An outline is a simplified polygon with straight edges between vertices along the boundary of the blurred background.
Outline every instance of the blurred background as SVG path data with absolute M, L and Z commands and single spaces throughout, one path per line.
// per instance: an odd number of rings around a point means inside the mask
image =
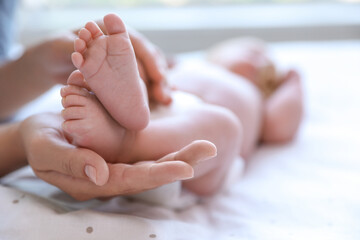
M 39 41 L 48 35 L 62 30 L 78 28 L 89 20 L 101 19 L 104 15 L 110 12 L 118 13 L 128 24 L 143 33 L 151 40 L 158 45 L 168 53 L 174 53 L 205 49 L 215 43 L 228 38 L 242 36 L 255 36 L 270 42 L 297 41 L 318 41 L 360 39 L 360 0 L 76 0 L 21 0 L 19 4 L 17 15 L 17 34 L 19 42 L 25 45 L 30 45 Z

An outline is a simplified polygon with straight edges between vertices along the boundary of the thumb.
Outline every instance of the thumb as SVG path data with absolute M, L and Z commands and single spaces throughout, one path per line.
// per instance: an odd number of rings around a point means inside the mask
M 78 148 L 70 144 L 64 139 L 42 134 L 41 140 L 36 142 L 37 147 L 33 148 L 32 153 L 36 152 L 39 154 L 33 154 L 33 160 L 31 161 L 31 165 L 35 171 L 53 171 L 73 177 L 92 181 L 94 183 L 99 186 L 105 185 L 109 178 L 109 169 L 105 160 L 96 153 L 88 149 L 82 148 Z
M 180 160 L 185 162 L 194 167 L 195 166 L 199 163 L 203 161 L 209 160 L 217 155 L 217 148 L 212 142 L 204 140 L 195 140 L 181 149 L 177 152 L 171 153 L 162 158 L 155 162 L 159 163 L 167 161 L 178 161 Z
M 69 151 L 67 159 L 63 158 L 62 168 L 66 171 L 62 173 L 78 178 L 86 179 L 91 181 L 95 184 L 99 186 L 106 184 L 109 178 L 109 169 L 107 164 L 105 160 L 97 154 L 89 149 L 81 148 L 75 148 L 71 151 Z

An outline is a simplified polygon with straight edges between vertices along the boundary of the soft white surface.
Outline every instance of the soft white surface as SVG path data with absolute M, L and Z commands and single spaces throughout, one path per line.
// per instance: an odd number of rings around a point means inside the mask
M 360 239 L 360 111 L 360 41 L 354 42 L 314 43 L 295 43 L 272 45 L 271 48 L 276 59 L 284 65 L 296 65 L 303 75 L 306 94 L 306 114 L 299 136 L 295 141 L 285 146 L 266 146 L 259 149 L 250 162 L 242 176 L 227 189 L 213 198 L 202 199 L 198 204 L 180 211 L 119 198 L 104 203 L 94 200 L 79 205 L 59 194 L 57 189 L 33 178 L 25 180 L 34 193 L 50 196 L 58 202 L 32 196 L 0 185 L 0 239 L 165 239 L 336 239 Z M 92 234 L 85 231 L 90 225 L 93 229 Z M 73 210 L 83 206 L 94 209 Z M 58 201 L 70 203 L 66 207 Z

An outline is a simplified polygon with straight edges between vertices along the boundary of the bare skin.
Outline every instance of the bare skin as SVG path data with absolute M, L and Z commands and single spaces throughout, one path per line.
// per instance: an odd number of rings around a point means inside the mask
M 80 146 L 91 149 L 113 162 L 136 162 L 140 159 L 156 159 L 171 152 L 197 139 L 202 139 L 210 141 L 218 147 L 218 156 L 196 167 L 194 179 L 184 181 L 184 186 L 198 194 L 203 195 L 213 194 L 221 187 L 225 176 L 232 162 L 238 154 L 248 158 L 256 147 L 263 135 L 262 129 L 267 120 L 263 110 L 267 108 L 260 88 L 248 80 L 223 68 L 217 67 L 208 63 L 204 63 L 199 66 L 179 66 L 173 70 L 169 77 L 170 82 L 174 84 L 176 88 L 198 96 L 203 100 L 189 106 L 185 109 L 176 108 L 176 100 L 170 107 L 172 113 L 159 119 L 151 120 L 148 126 L 143 129 L 134 130 L 123 125 L 115 119 L 111 118 L 110 110 L 103 106 L 102 100 L 95 97 L 106 93 L 107 89 L 101 89 L 93 90 L 86 77 L 88 73 L 84 69 L 73 73 L 68 80 L 69 86 L 62 90 L 64 110 L 62 114 L 65 120 L 62 128 L 67 134 L 69 139 Z M 103 44 L 94 42 L 90 48 L 95 49 L 86 56 L 89 61 L 100 61 L 97 54 L 97 48 L 103 49 Z M 110 82 L 107 78 L 113 78 L 115 69 L 105 68 L 97 81 Z M 284 79 L 279 89 L 284 86 L 286 94 L 289 94 L 286 82 L 292 83 L 295 76 L 292 72 Z M 139 109 L 135 108 L 121 114 L 133 113 L 128 118 L 129 122 L 134 120 L 134 116 Z M 135 56 L 129 54 L 115 56 L 126 59 L 128 63 L 134 63 L 128 59 Z M 125 80 L 129 82 L 138 80 L 137 76 L 134 74 Z M 114 22 L 120 21 L 115 15 L 111 15 Z M 276 117 L 285 118 L 282 114 L 274 112 Z M 273 101 L 283 104 L 283 99 L 277 100 Z M 270 134 L 277 137 L 277 132 Z M 297 127 L 298 122 L 292 125 Z M 135 89 L 136 94 L 138 89 L 134 88 L 128 90 Z M 90 93 L 95 91 L 95 96 Z M 117 104 L 113 104 L 114 109 Z
M 149 171 L 148 177 L 138 178 L 139 174 L 143 174 L 152 169 L 153 162 L 145 162 L 139 165 L 108 164 L 109 167 L 101 167 L 105 161 L 97 154 L 89 149 L 77 148 L 67 142 L 63 137 L 64 133 L 60 126 L 60 118 L 51 115 L 43 114 L 38 116 L 34 116 L 21 123 L 10 124 L 1 126 L 0 131 L 0 142 L 2 142 L 0 150 L 2 156 L 10 161 L 1 161 L 1 176 L 17 168 L 27 164 L 26 158 L 35 160 L 29 162 L 39 177 L 50 183 L 55 185 L 67 192 L 78 200 L 84 200 L 97 197 L 139 192 L 179 179 L 185 179 L 191 177 L 192 168 L 178 161 L 162 167 L 160 172 Z M 288 77 L 285 77 L 284 83 L 290 83 L 281 85 L 277 91 L 282 91 L 287 94 L 273 94 L 273 100 L 269 97 L 269 101 L 277 102 L 278 106 L 294 106 L 294 102 L 300 108 L 302 104 L 297 96 L 300 84 L 297 74 L 289 72 Z M 213 156 L 210 150 L 209 145 L 205 143 L 204 148 L 193 151 L 192 144 L 185 148 L 187 153 L 178 158 L 172 158 L 176 152 L 169 155 L 171 161 L 178 159 L 189 163 L 193 166 L 199 161 Z M 208 178 L 213 176 L 209 173 L 206 177 L 202 178 L 203 182 L 196 180 L 197 186 L 188 180 L 184 185 L 196 186 L 200 189 L 204 186 L 209 186 L 209 181 L 221 182 L 220 178 Z M 96 168 L 97 178 L 95 181 L 90 179 L 94 184 L 88 181 L 89 179 L 84 170 L 85 164 L 90 164 Z M 278 100 L 276 96 L 289 96 L 290 94 L 295 99 L 288 105 L 282 99 Z M 163 181 L 158 181 L 156 177 L 170 171 L 172 175 L 164 177 Z M 97 185 L 101 185 L 106 183 L 109 176 L 109 172 L 111 172 L 111 179 L 105 188 L 98 188 Z M 128 185 L 119 184 L 124 178 L 128 180 Z M 280 116 L 275 111 L 270 111 L 274 117 Z M 270 137 L 277 136 L 276 132 L 268 134 Z M 194 153 L 204 153 L 203 157 Z M 204 163 L 202 167 L 197 167 L 197 170 L 208 164 Z M 159 139 L 159 146 L 163 143 Z M 169 140 L 164 137 L 164 142 Z M 59 163 L 55 167 L 53 163 Z M 66 166 L 71 163 L 74 166 Z M 136 186 L 130 183 L 136 182 Z M 206 193 L 212 192 L 208 189 Z M 222 122 L 218 121 L 217 125 Z M 289 91 L 289 87 L 293 92 Z M 226 171 L 225 167 L 222 171 Z M 214 192 L 214 188 L 210 189 Z M 280 117 L 280 120 L 285 118 Z M 297 129 L 297 124 L 294 125 Z M 47 161 L 50 159 L 54 161 Z
M 188 64 L 183 64 L 175 67 L 169 77 L 169 82 L 178 89 L 198 96 L 206 102 L 224 107 L 232 111 L 237 117 L 243 128 L 244 137 L 239 150 L 240 155 L 245 159 L 248 159 L 256 148 L 259 142 L 272 143 L 283 143 L 289 141 L 295 137 L 302 119 L 302 110 L 303 106 L 301 84 L 299 75 L 294 71 L 290 71 L 281 79 L 282 83 L 268 98 L 264 98 L 260 88 L 247 79 L 240 75 L 230 72 L 225 69 L 209 63 L 203 62 L 196 65 L 194 63 Z
M 4 124 L 0 126 L 0 155 L 3 159 L 0 163 L 0 177 L 27 164 L 32 166 L 36 174 L 44 180 L 62 189 L 79 200 L 84 200 L 97 197 L 139 192 L 177 180 L 192 177 L 192 169 L 198 161 L 204 160 L 213 156 L 214 150 L 213 146 L 207 142 L 199 142 L 191 143 L 183 150 L 176 149 L 172 158 L 166 158 L 170 161 L 178 160 L 180 161 L 158 163 L 148 162 L 141 164 L 106 164 L 105 160 L 95 152 L 88 149 L 78 148 L 71 144 L 64 138 L 65 134 L 61 128 L 60 117 L 52 114 L 41 114 L 31 117 L 20 123 Z M 73 50 L 75 34 L 70 31 L 68 34 L 47 40 L 25 51 L 24 55 L 19 59 L 8 63 L 0 67 L 1 90 L 0 97 L 0 110 L 0 120 L 9 118 L 24 104 L 38 96 L 57 83 L 65 83 L 68 76 L 74 68 L 70 56 Z M 159 50 L 142 35 L 132 29 L 130 36 L 137 57 L 138 67 L 142 69 L 142 78 L 147 82 L 150 98 L 161 104 L 167 104 L 171 101 L 164 84 L 167 65 L 163 64 L 166 60 Z M 90 178 L 85 170 L 89 165 L 95 168 L 96 174 Z M 112 174 L 111 184 L 106 184 L 107 188 L 95 188 L 105 184 L 109 179 L 109 170 Z M 162 181 L 157 181 L 156 175 L 164 176 Z M 159 166 L 159 171 L 151 171 L 155 166 Z M 204 154 L 193 154 L 193 149 Z M 126 178 L 127 186 L 121 183 Z M 204 145 L 211 152 L 204 151 Z M 85 186 L 88 191 L 81 191 Z M 165 175 L 170 171 L 173 175 Z
M 41 43 L 26 50 L 21 58 L 7 63 L 0 67 L 0 83 L 2 87 L 0 89 L 0 121 L 11 117 L 21 107 L 26 103 L 34 99 L 45 92 L 57 83 L 66 83 L 67 76 L 74 70 L 74 66 L 71 63 L 70 54 L 73 49 L 72 44 L 76 36 L 70 33 L 60 37 L 49 39 L 48 41 Z
M 69 85 L 61 89 L 62 103 L 64 109 L 61 114 L 65 121 L 62 125 L 62 127 L 66 133 L 70 133 L 67 136 L 70 142 L 78 146 L 85 147 L 93 150 L 98 153 L 109 162 L 124 162 L 129 163 L 132 161 L 127 155 L 128 151 L 123 150 L 134 144 L 136 132 L 125 128 L 112 118 L 94 94 L 83 88 L 86 85 L 79 85 L 84 83 L 83 75 L 78 71 L 74 71 L 70 76 L 68 80 Z
M 263 124 L 261 134 L 261 140 L 266 143 L 281 143 L 289 141 L 295 137 L 300 125 L 303 113 L 303 96 L 300 75 L 294 70 L 290 70 L 282 74 L 278 72 L 266 52 L 266 47 L 264 43 L 257 39 L 234 39 L 219 44 L 208 51 L 208 59 L 209 61 L 230 71 L 254 84 L 262 94 L 264 99 Z
M 26 165 L 27 163 L 25 158 L 25 154 L 22 143 L 19 129 L 21 128 L 19 123 L 10 123 L 8 124 L 4 124 L 0 126 L 0 155 L 2 160 L 0 162 L 0 177 L 6 174 Z
M 246 159 L 251 156 L 256 147 L 260 137 L 263 117 L 263 102 L 261 94 L 257 88 L 247 80 L 226 70 L 215 65 L 204 62 L 199 64 L 191 63 L 185 63 L 174 68 L 169 77 L 169 82 L 175 86 L 175 88 L 195 95 L 199 97 L 204 101 L 208 103 L 223 107 L 231 111 L 235 115 L 238 122 L 242 127 L 243 137 L 241 144 L 237 146 L 238 152 L 242 157 Z
M 69 75 L 75 68 L 70 58 L 74 48 L 74 41 L 79 31 L 72 32 L 70 31 L 64 34 L 46 39 L 42 42 L 27 49 L 19 59 L 8 62 L 0 67 L 0 83 L 2 87 L 0 90 L 0 120 L 11 118 L 23 105 L 39 96 L 57 83 L 65 84 Z M 160 104 L 169 104 L 171 101 L 166 83 L 166 75 L 167 69 L 166 58 L 159 49 L 142 35 L 135 30 L 131 29 L 129 36 L 134 48 L 139 69 L 141 69 L 141 76 L 148 86 L 148 94 L 150 99 Z M 99 25 L 104 31 L 106 30 L 102 21 L 99 21 Z
M 60 188 L 78 200 L 86 200 L 98 197 L 108 197 L 127 194 L 134 194 L 176 181 L 192 178 L 194 174 L 193 168 L 198 164 L 216 155 L 216 149 L 214 145 L 206 141 L 195 141 L 182 148 L 159 159 L 144 159 L 134 164 L 112 163 L 106 163 L 104 159 L 96 153 L 88 149 L 76 147 L 67 142 L 61 129 L 61 117 L 57 114 L 48 114 L 44 113 L 32 116 L 21 122 L 17 123 L 5 124 L 0 127 L 0 155 L 2 159 L 0 163 L 0 177 L 17 168 L 30 164 L 37 176 L 47 182 Z M 89 176 L 84 170 L 88 166 L 94 167 Z
M 75 51 L 72 56 L 72 60 L 75 65 L 85 77 L 88 85 L 102 103 L 112 117 L 120 124 L 128 129 L 139 130 L 145 128 L 149 120 L 149 109 L 147 105 L 147 101 L 146 90 L 142 83 L 137 66 L 135 55 L 130 39 L 124 24 L 118 16 L 111 14 L 104 17 L 104 25 L 107 30 L 108 36 L 104 34 L 95 22 L 88 22 L 84 28 L 80 30 L 79 35 L 74 44 Z M 133 109 L 138 109 L 134 113 Z
M 265 101 L 264 116 L 264 123 L 261 140 L 267 143 L 282 143 L 290 141 L 295 137 L 301 123 L 303 112 L 303 96 L 301 82 L 299 74 L 293 70 L 289 70 L 283 78 L 282 83 L 270 97 Z
M 185 182 L 184 186 L 199 194 L 207 195 L 216 192 L 221 186 L 222 181 L 227 170 L 236 156 L 241 135 L 240 126 L 231 112 L 225 109 L 201 103 L 183 110 L 175 111 L 175 115 L 150 121 L 149 125 L 143 131 L 135 131 L 124 128 L 109 115 L 96 97 L 87 90 L 80 72 L 76 72 L 70 76 L 68 82 L 72 84 L 62 89 L 63 103 L 64 108 L 62 115 L 64 119 L 63 128 L 69 139 L 79 146 L 93 150 L 101 155 L 106 161 L 116 163 L 133 163 L 145 159 L 156 159 L 175 151 L 193 141 L 200 139 L 207 140 L 220 147 L 216 157 L 198 165 L 195 169 L 195 174 L 194 178 Z M 201 149 L 192 151 L 191 155 L 197 155 L 213 151 L 214 146 L 210 144 Z M 217 125 L 227 126 L 222 129 L 213 130 Z M 190 132 L 184 135 L 182 129 L 186 129 Z M 231 141 L 230 145 L 225 141 Z M 206 187 L 202 186 L 207 182 Z
M 202 139 L 212 142 L 220 148 L 216 157 L 204 163 L 200 163 L 196 169 L 194 178 L 183 183 L 187 188 L 199 194 L 210 194 L 216 192 L 221 186 L 227 170 L 237 155 L 241 137 L 241 127 L 236 118 L 229 110 L 200 102 L 197 104 L 182 110 L 175 110 L 173 115 L 154 120 L 144 129 L 140 131 L 134 131 L 121 124 L 111 117 L 103 108 L 101 99 L 94 97 L 106 93 L 107 89 L 100 89 L 94 90 L 86 78 L 86 68 L 81 72 L 74 72 L 68 79 L 69 86 L 62 90 L 64 110 L 61 114 L 64 118 L 63 129 L 67 134 L 69 139 L 80 146 L 89 148 L 103 155 L 106 160 L 118 162 L 136 162 L 142 159 L 155 159 L 173 152 L 195 140 Z M 108 68 L 102 70 L 103 78 L 98 80 L 102 82 L 107 82 L 106 77 L 113 77 L 114 69 Z M 93 42 L 91 46 L 96 54 L 96 48 L 103 48 L 102 42 Z M 136 112 L 140 109 L 134 108 L 128 117 L 129 121 L 135 120 Z M 86 57 L 90 62 L 99 59 L 89 51 Z M 138 75 L 128 75 L 127 82 L 138 80 Z M 132 55 L 124 54 L 115 56 L 129 60 Z M 89 89 L 95 92 L 95 96 L 90 94 Z M 136 96 L 138 89 L 133 88 L 136 92 L 131 96 Z M 215 127 L 219 125 L 225 126 L 221 129 Z M 113 18 L 114 22 L 122 20 Z M 184 128 L 188 133 L 184 135 Z M 195 155 L 202 152 L 194 152 Z M 85 76 L 86 84 L 84 80 L 83 75 Z M 207 182 L 206 187 L 203 182 Z M 208 146 L 207 151 L 211 150 Z M 98 92 L 102 90 L 104 93 Z

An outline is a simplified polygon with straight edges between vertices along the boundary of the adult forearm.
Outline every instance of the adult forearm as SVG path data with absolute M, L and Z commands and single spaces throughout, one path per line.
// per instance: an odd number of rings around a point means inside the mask
M 8 118 L 18 110 L 22 106 L 26 103 L 34 99 L 51 87 L 54 83 L 51 81 L 44 81 L 38 65 L 41 64 L 34 57 L 33 49 L 26 51 L 22 57 L 15 61 L 10 62 L 0 67 L 0 120 Z
M 19 129 L 20 127 L 20 123 L 12 123 L 10 124 L 6 124 L 0 125 L 0 177 L 5 175 L 27 164 L 24 148 L 23 146 Z

